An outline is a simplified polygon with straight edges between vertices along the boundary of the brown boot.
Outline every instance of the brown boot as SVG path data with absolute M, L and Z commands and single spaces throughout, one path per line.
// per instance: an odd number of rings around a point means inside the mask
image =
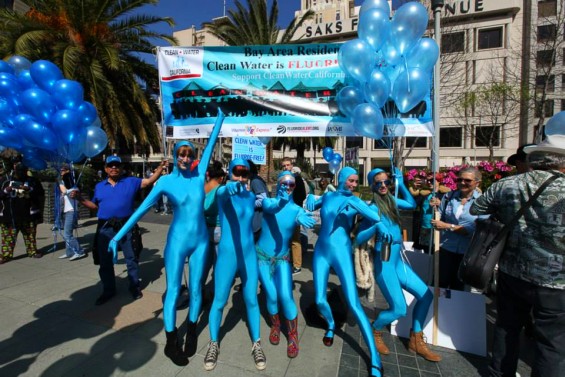
M 287 356 L 290 358 L 294 358 L 298 356 L 299 350 L 298 330 L 297 323 L 297 317 L 293 320 L 287 320 L 286 322 L 288 333 Z
M 408 345 L 409 350 L 423 357 L 428 361 L 437 362 L 441 361 L 442 357 L 438 354 L 433 352 L 429 349 L 425 340 L 424 339 L 423 331 L 415 333 L 411 330 L 410 332 L 409 347 Z
M 276 315 L 270 315 L 271 326 L 269 338 L 271 344 L 276 345 L 278 345 L 280 341 L 280 319 L 278 314 L 274 314 Z
M 377 330 L 373 329 L 373 333 L 374 339 L 378 352 L 383 355 L 387 355 L 390 354 L 390 350 L 384 342 L 382 336 L 382 332 Z

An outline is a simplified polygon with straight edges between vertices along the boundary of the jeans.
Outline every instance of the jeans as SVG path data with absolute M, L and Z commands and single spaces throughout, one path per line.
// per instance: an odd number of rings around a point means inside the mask
M 113 260 L 113 254 L 108 251 L 108 244 L 118 231 L 109 226 L 102 226 L 99 231 L 97 242 L 97 250 L 99 257 L 99 275 L 103 285 L 103 294 L 114 294 L 116 291 L 116 287 Z M 131 229 L 118 243 L 120 248 L 123 252 L 126 263 L 130 290 L 133 291 L 138 288 L 140 284 L 139 279 L 139 265 L 134 253 L 131 240 L 132 236 Z
M 533 309 L 534 325 L 534 358 L 531 375 L 533 377 L 559 377 L 565 375 L 565 291 L 538 286 L 499 271 L 496 296 L 497 318 L 494 332 L 493 351 L 489 372 L 489 377 L 515 377 L 520 349 L 520 331 L 529 319 L 530 310 Z
M 75 254 L 84 254 L 84 250 L 82 250 L 78 241 L 73 235 L 73 231 L 76 227 L 77 222 L 76 213 L 75 211 L 69 211 L 64 213 L 64 228 L 63 237 L 65 241 L 66 247 L 66 254 L 69 258 Z

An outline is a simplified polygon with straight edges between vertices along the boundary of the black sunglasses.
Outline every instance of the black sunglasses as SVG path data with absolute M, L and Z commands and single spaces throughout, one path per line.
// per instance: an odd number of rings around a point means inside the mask
M 238 177 L 247 178 L 249 175 L 249 169 L 246 167 L 242 165 L 237 165 L 233 167 L 232 172 L 233 176 Z
M 381 185 L 390 186 L 391 184 L 391 180 L 386 180 L 382 181 L 377 181 L 372 184 L 378 187 L 383 186 Z
M 462 183 L 463 182 L 467 184 L 470 184 L 476 181 L 472 179 L 457 178 L 456 180 L 458 183 Z

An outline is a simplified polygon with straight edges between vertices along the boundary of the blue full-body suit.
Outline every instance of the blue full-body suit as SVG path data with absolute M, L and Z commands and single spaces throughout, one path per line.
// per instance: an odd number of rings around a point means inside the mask
M 256 197 L 254 193 L 250 191 L 240 182 L 229 181 L 226 185 L 219 188 L 217 194 L 220 226 L 222 230 L 214 273 L 214 297 L 209 316 L 209 327 L 211 341 L 218 342 L 220 325 L 224 308 L 228 300 L 230 292 L 236 273 L 240 276 L 242 283 L 242 291 L 247 313 L 247 320 L 251 338 L 254 343 L 260 339 L 260 314 L 257 295 L 258 281 L 258 264 L 253 235 L 252 222 Z M 249 165 L 245 160 L 237 158 L 230 162 L 229 172 L 231 178 L 234 166 L 246 166 L 249 170 Z
M 361 305 L 357 290 L 353 261 L 350 234 L 355 216 L 359 214 L 380 226 L 384 234 L 387 230 L 382 226 L 378 214 L 370 209 L 368 205 L 344 187 L 348 177 L 357 174 L 356 170 L 346 166 L 339 173 L 337 191 L 324 194 L 320 199 L 316 200 L 310 194 L 306 203 L 309 210 L 321 208 L 321 218 L 322 224 L 314 250 L 313 261 L 313 269 L 316 303 L 321 314 L 326 320 L 329 326 L 325 336 L 333 338 L 335 329 L 335 322 L 326 296 L 330 267 L 334 269 L 339 278 L 343 292 L 349 308 L 354 314 L 370 353 L 372 365 L 371 375 L 380 377 L 382 365 L 375 344 L 370 323 Z
M 430 289 L 403 259 L 401 253 L 403 240 L 400 225 L 394 222 L 382 213 L 373 201 L 370 207 L 381 216 L 382 221 L 392 235 L 391 251 L 389 261 L 382 262 L 380 252 L 374 254 L 374 269 L 375 279 L 389 306 L 387 310 L 381 311 L 373 325 L 375 330 L 380 330 L 397 319 L 406 315 L 407 307 L 402 288 L 413 295 L 417 300 L 413 313 L 413 322 L 412 327 L 414 332 L 419 332 L 423 330 L 424 323 L 429 307 L 433 300 L 433 295 Z M 400 178 L 396 184 L 403 199 L 395 198 L 397 208 L 404 210 L 414 210 L 416 202 Z M 377 233 L 377 241 L 374 249 L 380 251 L 379 230 L 367 221 L 362 221 L 357 238 L 358 243 L 365 242 Z M 381 169 L 373 169 L 368 175 L 368 181 L 372 184 L 375 175 L 385 172 Z
M 295 319 L 298 313 L 292 291 L 292 277 L 291 266 L 289 262 L 289 244 L 297 225 L 302 225 L 310 229 L 316 221 L 303 208 L 295 204 L 292 198 L 292 194 L 288 194 L 286 189 L 279 181 L 286 176 L 294 177 L 290 170 L 279 173 L 276 198 L 264 198 L 263 203 L 263 211 L 262 230 L 256 246 L 259 265 L 259 277 L 267 299 L 267 310 L 270 315 L 278 314 L 278 302 L 280 301 L 286 319 L 291 320 Z
M 173 331 L 176 326 L 176 303 L 180 293 L 184 263 L 189 257 L 189 311 L 188 320 L 193 323 L 197 321 L 202 305 L 202 296 L 203 274 L 208 263 L 209 256 L 208 249 L 208 232 L 204 216 L 204 187 L 206 171 L 225 116 L 220 110 L 215 124 L 197 167 L 193 169 L 189 168 L 185 170 L 179 169 L 176 163 L 171 173 L 159 179 L 147 197 L 114 238 L 110 245 L 110 249 L 116 256 L 116 249 L 117 243 L 143 216 L 146 212 L 150 210 L 162 195 L 167 196 L 169 203 L 174 207 L 173 218 L 168 233 L 164 253 L 165 268 L 167 288 L 164 303 L 164 325 L 167 332 Z M 190 146 L 194 152 L 196 150 L 189 141 L 182 141 L 175 144 L 174 154 L 175 162 L 178 157 L 177 152 L 181 146 Z

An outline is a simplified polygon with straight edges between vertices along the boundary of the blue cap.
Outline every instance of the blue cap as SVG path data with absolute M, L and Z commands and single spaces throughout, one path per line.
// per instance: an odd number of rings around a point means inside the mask
M 106 157 L 106 165 L 113 163 L 116 163 L 121 164 L 122 162 L 120 157 L 113 155 Z
M 374 178 L 377 174 L 382 173 L 386 173 L 383 169 L 377 168 L 375 168 L 368 173 L 368 178 L 367 176 L 368 181 L 368 185 L 371 186 L 373 183 Z

